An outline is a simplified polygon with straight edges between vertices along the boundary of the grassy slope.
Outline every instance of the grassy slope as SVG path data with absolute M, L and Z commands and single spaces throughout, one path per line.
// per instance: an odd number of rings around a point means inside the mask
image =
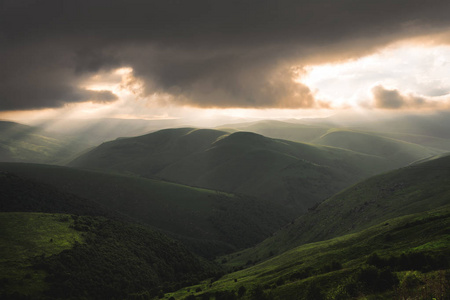
M 450 151 L 450 140 L 429 135 L 423 135 L 410 133 L 396 132 L 395 127 L 390 128 L 390 132 L 380 132 L 362 131 L 355 123 L 354 127 L 343 128 L 339 128 L 332 124 L 326 125 L 317 125 L 275 121 L 259 121 L 259 122 L 228 125 L 230 128 L 258 133 L 273 138 L 285 139 L 295 141 L 334 146 L 368 154 L 372 153 L 376 155 L 391 157 L 396 154 L 402 160 L 406 160 L 411 157 L 410 162 L 423 155 L 430 155 L 439 151 Z M 432 131 L 427 133 L 432 135 Z
M 430 136 L 416 134 L 398 133 L 394 133 L 376 132 L 376 134 L 382 136 L 398 140 L 416 144 L 432 148 L 446 151 L 450 151 L 450 140 L 448 139 Z
M 43 292 L 52 299 L 72 297 L 105 298 L 117 297 L 126 298 L 127 294 L 144 292 L 156 295 L 159 286 L 168 283 L 179 283 L 197 279 L 216 272 L 217 268 L 196 257 L 179 244 L 161 234 L 140 226 L 116 222 L 100 217 L 84 217 L 62 214 L 22 213 L 0 213 L 1 247 L 1 280 L 0 295 L 17 298 L 19 294 L 28 295 L 32 298 L 40 298 Z
M 323 297 L 329 299 L 335 299 L 336 295 L 340 294 L 342 299 L 349 299 L 350 295 L 343 295 L 343 288 L 353 279 L 356 283 L 357 295 L 361 296 L 373 293 L 361 282 L 355 281 L 356 276 L 362 267 L 368 268 L 366 264 L 369 255 L 376 252 L 380 257 L 385 258 L 392 256 L 398 257 L 403 253 L 415 253 L 420 252 L 435 257 L 448 257 L 450 253 L 450 205 L 432 211 L 395 218 L 373 226 L 356 234 L 351 234 L 325 241 L 303 245 L 288 251 L 256 265 L 243 270 L 228 274 L 212 284 L 208 282 L 181 290 L 176 293 L 167 295 L 172 296 L 176 299 L 182 299 L 200 287 L 202 291 L 194 294 L 213 293 L 220 291 L 231 291 L 235 294 L 240 286 L 246 287 L 247 291 L 242 299 L 259 299 L 251 294 L 251 289 L 259 284 L 272 299 L 310 299 L 311 286 L 316 286 Z M 343 266 L 334 271 L 326 268 L 334 261 Z M 440 273 L 418 274 L 423 278 L 430 278 Z M 390 299 L 394 296 L 392 289 L 384 294 L 386 298 Z M 401 278 L 405 276 L 405 272 L 395 272 Z M 441 278 L 443 286 L 441 288 L 445 289 L 445 278 Z M 447 265 L 443 264 L 437 267 L 448 268 L 448 258 Z M 450 290 L 446 289 L 447 295 L 450 295 Z M 303 280 L 304 273 L 308 274 Z
M 254 133 L 240 132 L 229 134 L 223 131 L 211 130 L 184 129 L 164 130 L 144 136 L 105 143 L 73 161 L 70 166 L 136 173 L 148 177 L 158 177 L 175 182 L 229 192 L 247 194 L 268 199 L 301 212 L 321 200 L 354 182 L 392 167 L 390 163 L 382 158 L 330 147 L 318 146 L 268 138 Z
M 265 259 L 270 252 L 279 253 L 302 244 L 323 240 L 350 233 L 356 232 L 382 222 L 389 219 L 408 214 L 416 213 L 436 208 L 449 203 L 450 195 L 450 156 L 444 156 L 419 164 L 376 176 L 355 185 L 339 193 L 327 200 L 297 219 L 291 224 L 257 246 L 243 252 L 239 257 L 235 257 L 232 262 L 236 264 L 243 264 L 249 259 Z
M 84 149 L 85 145 L 55 138 L 47 135 L 38 128 L 12 122 L 0 121 L 0 161 L 9 162 L 23 162 L 50 163 L 54 164 L 61 163 L 69 158 L 73 157 L 78 152 Z
M 45 276 L 44 272 L 31 268 L 31 258 L 43 255 L 49 256 L 71 248 L 75 242 L 84 242 L 81 233 L 69 227 L 73 224 L 73 220 L 68 219 L 66 215 L 52 214 L 30 213 L 8 213 L 0 212 L 0 245 L 0 281 L 5 285 L 0 288 L 0 293 L 11 294 L 15 292 L 19 292 L 26 295 L 39 293 L 43 291 L 48 287 L 44 280 Z M 59 220 L 65 220 L 63 223 Z
M 88 205 L 94 212 L 96 207 L 102 216 L 101 209 L 105 207 L 111 210 L 171 233 L 184 240 L 204 255 L 214 255 L 239 248 L 251 246 L 269 235 L 287 221 L 287 213 L 270 204 L 246 197 L 242 197 L 196 188 L 154 180 L 130 176 L 111 174 L 45 165 L 8 163 L 0 163 L 0 170 L 18 174 L 21 178 L 0 178 L 0 182 L 4 187 L 4 192 L 0 197 L 6 201 L 26 199 L 28 207 L 33 211 L 37 208 L 45 212 L 60 205 L 62 201 L 76 203 L 76 207 L 70 206 L 59 212 L 79 213 L 75 208 Z M 30 204 L 30 199 L 35 199 L 35 203 L 47 203 L 45 207 Z M 64 193 L 69 193 L 88 200 L 83 201 L 75 197 L 69 197 Z M 41 182 L 53 188 L 43 187 L 37 183 Z M 8 190 L 12 199 L 6 199 Z M 63 192 L 57 193 L 55 188 Z M 24 210 L 24 206 L 17 209 Z
M 137 137 L 120 139 L 104 143 L 88 153 L 77 158 L 68 165 L 73 166 L 85 166 L 90 168 L 115 170 L 120 171 L 127 171 L 149 177 L 154 175 L 163 168 L 174 161 L 182 159 L 194 153 L 203 151 L 219 137 L 228 133 L 221 131 L 204 129 L 198 130 L 191 128 L 180 128 L 178 129 L 168 129 Z
M 380 136 L 374 133 L 361 132 L 344 129 L 329 129 L 327 133 L 312 141 L 315 144 L 337 147 L 371 155 L 373 155 L 385 158 L 392 162 L 392 165 L 396 167 L 400 167 L 417 160 L 444 152 L 443 150 L 434 149 L 415 144 Z

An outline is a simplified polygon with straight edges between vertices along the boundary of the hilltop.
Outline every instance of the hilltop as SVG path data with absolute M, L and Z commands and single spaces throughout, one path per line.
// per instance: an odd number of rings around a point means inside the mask
M 107 142 L 75 159 L 68 166 L 134 174 L 150 178 L 158 178 L 178 183 L 221 191 L 255 196 L 295 210 L 299 213 L 304 212 L 310 207 L 341 189 L 370 176 L 393 168 L 391 162 L 385 158 L 332 147 L 322 146 L 269 138 L 258 134 L 247 132 L 238 132 L 230 133 L 225 131 L 205 129 L 182 128 L 163 130 L 139 137 L 123 139 Z

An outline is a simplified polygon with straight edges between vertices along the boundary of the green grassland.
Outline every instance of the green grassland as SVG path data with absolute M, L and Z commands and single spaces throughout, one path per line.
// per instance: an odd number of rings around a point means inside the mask
M 423 299 L 447 299 L 450 295 L 450 268 L 449 264 L 450 246 L 450 205 L 437 210 L 395 218 L 356 233 L 342 236 L 325 241 L 302 245 L 255 265 L 226 275 L 216 281 L 206 281 L 201 284 L 185 288 L 175 293 L 166 294 L 166 298 L 184 299 L 191 295 L 196 295 L 198 299 L 207 299 L 206 294 L 217 299 L 237 299 L 241 292 L 240 299 L 384 299 L 401 298 L 412 293 L 427 293 Z M 407 280 L 412 273 L 419 280 L 412 285 Z
M 0 176 L 0 184 L 3 188 L 0 205 L 4 211 L 25 211 L 58 212 L 108 216 L 126 216 L 128 220 L 132 220 L 150 225 L 186 242 L 198 253 L 210 257 L 254 245 L 268 236 L 287 222 L 294 215 L 270 203 L 248 197 L 238 196 L 197 188 L 134 176 L 112 174 L 46 165 L 15 163 L 0 163 L 0 171 L 9 172 L 17 176 Z
M 254 132 L 264 135 L 268 137 L 337 147 L 363 153 L 375 155 L 389 159 L 400 167 L 417 159 L 443 152 L 450 151 L 450 140 L 448 139 L 431 135 L 397 132 L 395 126 L 386 132 L 374 131 L 365 131 L 355 125 L 355 128 L 351 127 L 337 127 L 332 124 L 324 124 L 320 125 L 295 123 L 276 121 L 261 121 L 252 123 L 234 124 L 228 125 L 230 129 Z
M 347 124 L 347 126 L 339 125 L 339 122 L 335 123 L 331 122 L 322 122 L 314 123 L 306 119 L 301 122 L 296 121 L 292 122 L 288 121 L 281 121 L 267 120 L 255 122 L 236 124 L 231 124 L 218 127 L 217 129 L 224 130 L 224 128 L 233 131 L 245 131 L 254 132 L 272 138 L 291 140 L 294 141 L 311 143 L 330 132 L 336 131 L 341 132 L 356 132 L 364 134 L 368 134 L 380 138 L 384 137 L 392 139 L 398 142 L 402 141 L 435 149 L 450 151 L 450 141 L 445 133 L 445 125 L 437 120 L 428 120 L 431 126 L 422 126 L 414 124 L 409 121 L 407 126 L 391 126 L 384 124 L 376 124 L 384 126 L 369 126 L 364 122 L 357 122 L 353 124 Z
M 385 158 L 391 162 L 393 166 L 398 167 L 404 166 L 419 159 L 436 155 L 444 152 L 444 150 L 440 150 L 390 138 L 380 136 L 374 133 L 369 133 L 343 129 L 329 129 L 327 133 L 312 141 L 312 143 L 317 144 L 336 147 Z
M 192 186 L 197 186 L 215 190 L 254 196 L 272 201 L 278 205 L 289 208 L 298 215 L 316 203 L 330 196 L 340 190 L 362 179 L 394 167 L 391 161 L 385 158 L 332 147 L 322 146 L 268 138 L 257 134 L 246 132 L 228 133 L 224 131 L 186 128 L 159 131 L 140 137 L 117 140 L 105 143 L 72 161 L 69 166 L 136 174 L 151 178 L 159 178 Z
M 247 259 L 263 259 L 268 257 L 268 253 L 279 253 L 303 244 L 327 239 L 350 233 L 354 233 L 389 219 L 404 215 L 416 213 L 440 207 L 449 203 L 450 195 L 450 156 L 445 156 L 376 176 L 355 185 L 341 192 L 312 208 L 306 213 L 268 239 L 253 248 L 244 251 L 239 258 L 233 258 L 243 264 Z
M 60 214 L 25 213 L 10 213 L 0 212 L 0 278 L 1 285 L 0 290 L 0 294 L 15 294 L 33 295 L 40 294 L 49 287 L 44 280 L 46 274 L 41 270 L 32 269 L 32 258 L 44 255 L 48 257 L 52 255 L 57 254 L 64 250 L 72 248 L 75 243 L 82 243 L 84 240 L 81 233 L 72 228 L 73 220 L 68 217 L 68 215 Z
M 220 271 L 216 266 L 197 257 L 191 253 L 182 245 L 159 233 L 142 226 L 114 221 L 101 217 L 81 216 L 62 214 L 26 213 L 0 213 L 1 243 L 1 278 L 0 294 L 2 299 L 9 298 L 15 299 L 22 297 L 60 299 L 74 298 L 123 299 L 135 294 L 141 294 L 147 297 L 158 295 L 161 289 L 171 290 L 175 287 L 194 283 L 203 278 L 211 276 Z
M 428 147 L 436 149 L 440 149 L 446 151 L 450 151 L 450 140 L 448 139 L 438 137 L 422 135 L 418 134 L 396 133 L 374 132 L 378 135 L 394 139 Z

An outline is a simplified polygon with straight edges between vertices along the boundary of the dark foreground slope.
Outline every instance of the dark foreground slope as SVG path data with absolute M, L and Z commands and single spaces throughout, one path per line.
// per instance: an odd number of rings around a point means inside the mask
M 70 298 L 101 299 L 126 299 L 134 295 L 142 297 L 157 296 L 161 290 L 172 290 L 213 275 L 219 270 L 215 266 L 202 260 L 191 253 L 182 245 L 157 232 L 141 226 L 115 221 L 101 217 L 80 216 L 61 214 L 27 213 L 2 213 L 0 215 L 0 241 L 2 245 L 0 249 L 0 295 L 2 299 L 66 299 Z
M 240 265 L 249 259 L 266 259 L 270 253 L 279 253 L 303 244 L 324 240 L 350 233 L 354 233 L 393 218 L 409 214 L 418 213 L 441 207 L 450 203 L 450 156 L 445 156 L 407 167 L 368 179 L 345 190 L 330 198 L 297 219 L 291 224 L 257 246 L 247 250 L 238 257 L 233 258 Z
M 69 166 L 132 173 L 147 177 L 159 178 L 192 186 L 198 186 L 216 190 L 250 195 L 269 200 L 284 207 L 289 207 L 298 213 L 303 212 L 309 207 L 347 186 L 369 176 L 392 168 L 390 161 L 384 158 L 331 147 L 318 146 L 268 138 L 257 134 L 246 132 L 227 133 L 223 131 L 183 128 L 158 131 L 141 137 L 122 139 L 105 143 L 72 161 Z
M 175 184 L 137 177 L 88 171 L 54 166 L 30 164 L 0 163 L 0 171 L 4 172 L 0 179 L 2 189 L 0 205 L 6 211 L 60 212 L 65 213 L 97 215 L 116 215 L 147 224 L 164 231 L 185 242 L 198 253 L 210 257 L 234 250 L 251 246 L 264 239 L 291 219 L 293 214 L 264 201 Z

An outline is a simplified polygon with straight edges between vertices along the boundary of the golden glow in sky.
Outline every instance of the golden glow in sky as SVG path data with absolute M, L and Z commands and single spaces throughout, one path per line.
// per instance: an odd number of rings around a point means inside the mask
M 343 107 L 370 106 L 373 88 L 380 85 L 387 89 L 396 89 L 403 93 L 412 94 L 432 99 L 437 99 L 450 94 L 450 46 L 395 45 L 384 49 L 375 54 L 339 64 L 326 64 L 306 67 L 306 74 L 298 79 L 315 92 L 316 98 L 329 102 L 335 107 Z
M 409 95 L 410 99 L 420 98 L 432 103 L 450 103 L 450 46 L 422 46 L 415 44 L 397 44 L 365 57 L 336 64 L 313 65 L 304 67 L 305 72 L 296 80 L 309 87 L 317 100 L 330 104 L 330 109 L 241 109 L 237 108 L 221 109 L 205 109 L 173 104 L 170 100 L 170 95 L 156 94 L 146 97 L 141 96 L 142 85 L 133 75 L 133 69 L 129 67 L 122 67 L 109 72 L 99 73 L 85 81 L 81 87 L 90 90 L 100 91 L 104 90 L 112 92 L 119 97 L 117 101 L 105 103 L 89 102 L 70 104 L 58 109 L 47 109 L 43 110 L 1 113 L 0 118 L 14 119 L 22 122 L 45 118 L 106 118 L 175 119 L 186 119 L 186 122 L 208 125 L 221 118 L 276 119 L 314 117 L 326 117 L 341 110 L 358 109 L 373 109 L 374 87 L 381 87 L 387 90 L 396 90 L 400 94 Z

